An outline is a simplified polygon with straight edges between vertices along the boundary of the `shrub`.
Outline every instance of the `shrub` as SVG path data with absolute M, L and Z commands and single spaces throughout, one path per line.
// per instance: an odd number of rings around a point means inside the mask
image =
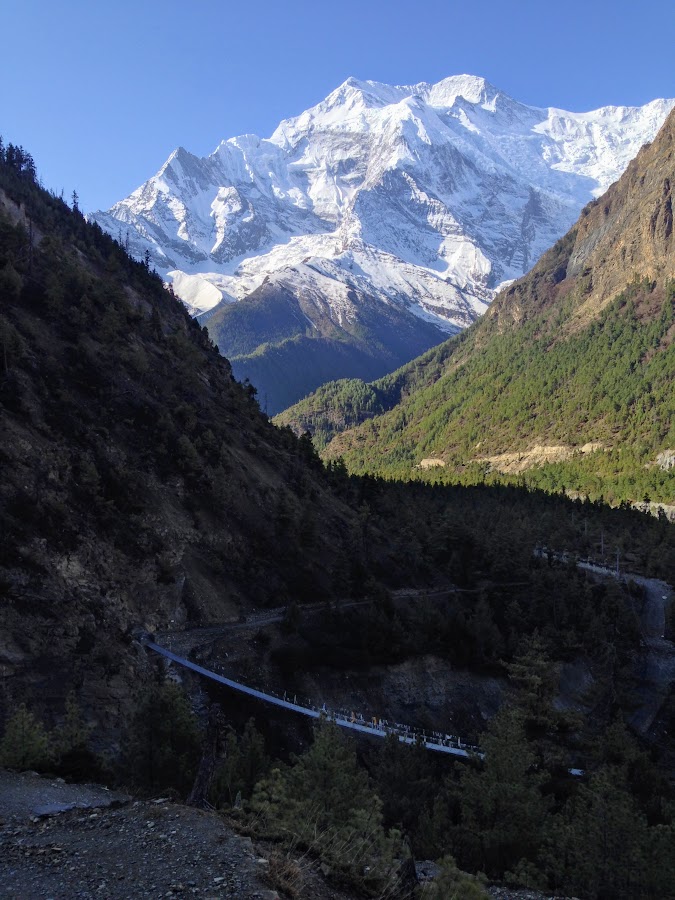
M 267 835 L 308 849 L 326 863 L 338 878 L 358 885 L 369 893 L 379 895 L 392 889 L 398 882 L 397 871 L 401 856 L 408 855 L 398 832 L 383 830 L 382 802 L 369 786 L 367 773 L 359 766 L 355 754 L 335 725 L 327 724 L 318 728 L 313 746 L 289 768 L 276 768 L 256 786 L 250 806 L 252 811 L 258 817 L 258 826 Z
M 436 879 L 424 887 L 422 895 L 425 900 L 488 900 L 488 894 L 484 891 L 481 880 L 460 870 L 457 866 L 453 857 L 448 855 L 440 861 L 440 871 Z
M 12 717 L 8 720 L 0 746 L 0 765 L 13 769 L 24 770 L 28 769 L 43 770 L 49 766 L 53 757 L 49 737 L 43 726 L 27 708 L 22 703 Z

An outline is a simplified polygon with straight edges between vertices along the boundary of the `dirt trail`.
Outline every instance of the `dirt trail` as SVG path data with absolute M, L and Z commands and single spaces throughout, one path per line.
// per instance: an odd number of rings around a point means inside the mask
M 121 792 L 109 790 L 99 785 L 91 784 L 68 784 L 61 778 L 52 779 L 43 777 L 31 772 L 19 774 L 0 770 L 0 824 L 10 820 L 20 822 L 75 809 L 90 809 L 109 807 L 118 807 L 129 802 L 131 797 Z
M 278 894 L 265 883 L 266 865 L 258 856 L 250 840 L 234 834 L 216 814 L 189 808 L 161 799 L 153 801 L 131 801 L 129 797 L 95 785 L 73 785 L 27 773 L 0 772 L 0 895 L 7 900 L 100 900 L 128 900 L 132 898 L 208 898 L 212 900 L 278 900 Z
M 640 691 L 641 706 L 631 718 L 631 724 L 643 735 L 650 729 L 667 698 L 675 681 L 675 644 L 664 637 L 666 609 L 672 598 L 672 592 L 669 586 L 663 582 L 647 579 L 636 579 L 645 588 L 645 601 L 641 617 L 642 632 L 647 651 L 639 675 L 643 685 Z
M 665 638 L 666 609 L 673 600 L 673 588 L 665 582 L 633 574 L 617 574 L 616 570 L 585 562 L 578 562 L 579 567 L 605 576 L 633 581 L 644 588 L 644 603 L 639 616 L 643 641 L 646 650 L 636 675 L 641 684 L 638 693 L 640 704 L 630 719 L 630 723 L 640 734 L 647 734 L 667 698 L 675 681 L 675 644 Z

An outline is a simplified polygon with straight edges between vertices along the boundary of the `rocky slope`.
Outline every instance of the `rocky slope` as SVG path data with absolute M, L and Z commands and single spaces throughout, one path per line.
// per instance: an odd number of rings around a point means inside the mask
M 279 900 L 269 875 L 269 861 L 257 853 L 250 839 L 237 836 L 213 811 L 208 813 L 169 802 L 165 797 L 140 803 L 95 785 L 73 785 L 30 774 L 16 774 L 0 771 L 0 869 L 4 896 L 10 900 L 24 900 L 50 897 L 55 899 L 101 895 L 122 900 L 131 897 L 188 897 L 234 898 L 250 900 Z M 322 888 L 320 878 L 314 877 L 313 887 L 318 887 L 317 897 L 338 898 L 338 894 Z M 45 798 L 56 798 L 51 810 L 46 809 Z
M 345 554 L 355 558 L 350 536 L 359 525 L 355 511 L 337 498 L 309 448 L 268 423 L 248 391 L 233 380 L 228 362 L 214 350 L 207 335 L 145 267 L 130 260 L 116 243 L 21 174 L 0 162 L 0 416 L 2 425 L 0 504 L 4 533 L 0 558 L 0 664 L 4 686 L 0 714 L 25 699 L 51 722 L 68 690 L 77 689 L 83 705 L 108 735 L 118 727 L 140 679 L 150 672 L 143 653 L 132 640 L 135 627 L 154 629 L 171 621 L 236 618 L 243 608 L 284 598 L 332 594 L 335 567 L 343 571 Z
M 18 775 L 0 771 L 0 806 L 5 814 L 0 820 L 0 871 L 6 900 L 30 900 L 49 897 L 58 900 L 104 893 L 107 898 L 157 897 L 253 900 L 277 900 L 292 893 L 299 900 L 352 900 L 363 895 L 339 888 L 324 876 L 320 863 L 303 852 L 289 853 L 272 844 L 252 841 L 235 833 L 217 813 L 197 810 L 160 798 L 151 801 L 109 800 L 116 795 L 94 785 L 68 785 L 32 775 Z M 541 893 L 490 886 L 487 894 L 499 900 L 554 900 Z M 42 797 L 57 792 L 66 811 L 47 815 L 42 810 Z M 433 878 L 439 867 L 430 862 L 419 866 L 421 875 Z M 82 793 L 91 795 L 83 802 Z
M 223 141 L 210 157 L 199 159 L 180 147 L 154 177 L 108 211 L 91 217 L 141 259 L 147 251 L 154 265 L 195 313 L 204 313 L 210 332 L 241 378 L 248 377 L 270 398 L 270 410 L 278 412 L 290 392 L 296 398 L 329 377 L 383 374 L 475 320 L 486 308 L 500 282 L 521 276 L 574 221 L 581 207 L 616 179 L 643 143 L 652 139 L 674 101 L 658 100 L 639 108 L 607 107 L 583 114 L 531 107 L 514 100 L 478 76 L 453 76 L 433 85 L 393 86 L 351 78 L 315 107 L 281 123 L 269 140 L 249 135 Z M 387 326 L 393 317 L 402 323 L 407 339 L 405 361 Z M 275 330 L 281 308 L 292 306 L 295 328 Z M 244 309 L 234 311 L 231 301 L 249 298 Z M 267 327 L 255 328 L 263 312 L 268 312 Z M 282 370 L 286 392 L 276 392 Z M 307 345 L 315 337 L 324 345 L 318 348 Z M 300 367 L 304 380 L 294 380 Z
M 675 277 L 675 246 L 672 231 L 672 186 L 675 181 L 674 142 L 675 118 L 672 112 L 654 142 L 642 150 L 618 182 L 583 210 L 577 225 L 542 258 L 529 275 L 502 291 L 484 318 L 460 338 L 451 340 L 388 377 L 368 386 L 355 381 L 330 384 L 280 417 L 279 422 L 316 431 L 324 442 L 334 437 L 327 450 L 328 457 L 343 455 L 352 467 L 408 475 L 424 458 L 436 461 L 432 477 L 483 476 L 492 469 L 543 464 L 551 476 L 548 486 L 601 493 L 610 490 L 617 499 L 641 500 L 644 492 L 668 504 L 673 496 L 673 473 L 664 463 L 674 443 L 672 398 L 675 388 L 673 284 Z

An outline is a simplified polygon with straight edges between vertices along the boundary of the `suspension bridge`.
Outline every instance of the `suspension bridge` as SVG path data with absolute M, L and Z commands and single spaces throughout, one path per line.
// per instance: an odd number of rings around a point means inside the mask
M 279 697 L 274 694 L 261 691 L 212 671 L 172 652 L 150 640 L 144 640 L 144 645 L 149 649 L 172 662 L 184 667 L 229 688 L 259 700 L 313 719 L 329 721 L 340 727 L 375 737 L 384 738 L 391 734 L 396 736 L 400 742 L 408 744 L 418 744 L 429 750 L 465 758 L 474 757 L 484 758 L 478 747 L 463 741 L 460 737 L 436 732 L 427 733 L 419 729 L 399 723 L 390 723 L 386 720 L 375 718 L 367 719 L 356 713 L 346 714 L 342 711 L 331 710 L 324 705 L 320 707 L 298 703 L 295 696 L 292 701 L 285 696 Z

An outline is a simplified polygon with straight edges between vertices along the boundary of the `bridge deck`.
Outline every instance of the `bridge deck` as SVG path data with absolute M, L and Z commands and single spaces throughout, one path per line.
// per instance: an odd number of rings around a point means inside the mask
M 175 654 L 169 650 L 153 642 L 147 641 L 145 646 L 169 660 L 230 688 L 260 700 L 315 719 L 324 718 L 333 722 L 340 727 L 377 737 L 383 738 L 394 733 L 400 742 L 411 744 L 421 742 L 426 749 L 466 758 L 473 756 L 483 757 L 479 749 L 458 739 L 452 744 L 448 738 L 445 742 L 427 738 L 413 729 L 405 730 L 390 726 L 376 726 L 368 724 L 365 720 L 355 721 L 330 710 L 310 708 L 258 690 L 218 674 Z

